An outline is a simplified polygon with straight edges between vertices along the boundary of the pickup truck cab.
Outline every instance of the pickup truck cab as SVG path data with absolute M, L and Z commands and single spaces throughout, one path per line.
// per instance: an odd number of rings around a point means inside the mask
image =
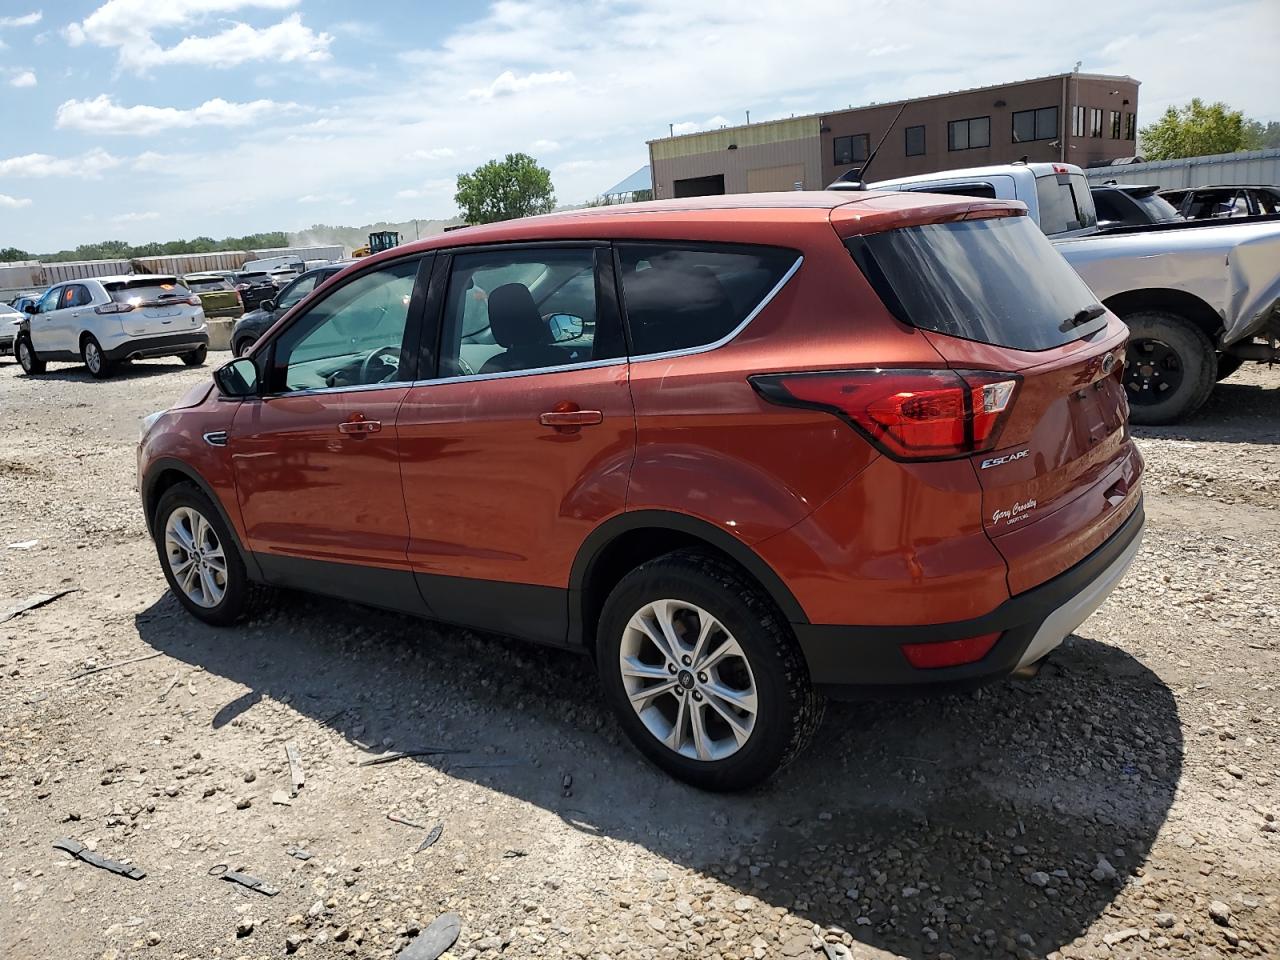
M 1216 381 L 1230 375 L 1245 361 L 1280 362 L 1280 222 L 1255 222 L 1235 224 L 1163 223 L 1101 232 L 1091 190 L 1080 167 L 1062 163 L 1019 163 L 936 173 L 867 184 L 866 189 L 942 193 L 1002 200 L 1021 200 L 1031 216 L 1104 304 L 1130 326 L 1125 376 L 1133 423 L 1168 424 L 1189 417 L 1207 400 Z

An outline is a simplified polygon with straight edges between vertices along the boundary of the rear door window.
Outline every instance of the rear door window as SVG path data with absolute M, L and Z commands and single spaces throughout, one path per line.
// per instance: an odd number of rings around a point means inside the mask
M 901 320 L 918 328 L 968 340 L 1036 352 L 1069 343 L 1106 325 L 1105 314 L 1087 286 L 1026 216 L 1016 216 L 907 227 L 850 239 L 847 244 L 857 264 L 890 311 Z
M 1085 229 L 1096 225 L 1097 217 L 1092 197 L 1086 180 L 1082 175 L 1062 173 L 1036 177 L 1036 185 L 1041 230 L 1048 236 Z
M 739 330 L 799 263 L 799 253 L 781 248 L 714 244 L 618 243 L 616 247 L 621 274 L 622 291 L 631 338 L 633 356 L 643 356 L 711 346 L 726 340 Z

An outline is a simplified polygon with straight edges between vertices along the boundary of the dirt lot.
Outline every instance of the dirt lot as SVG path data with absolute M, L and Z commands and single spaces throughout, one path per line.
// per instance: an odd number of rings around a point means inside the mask
M 0 364 L 0 504 L 0 610 L 32 592 L 76 591 L 0 626 L 0 956 L 7 958 L 381 957 L 395 954 L 416 931 L 447 910 L 463 918 L 455 957 L 823 957 L 929 957 L 1262 956 L 1280 953 L 1280 597 L 1280 372 L 1250 367 L 1226 382 L 1191 424 L 1140 431 L 1149 466 L 1146 545 L 1126 582 L 1035 679 L 922 703 L 832 705 L 815 747 L 773 784 L 748 796 L 707 796 L 672 782 L 643 763 L 599 704 L 590 663 L 574 656 L 305 596 L 282 595 L 267 618 L 239 629 L 212 630 L 187 617 L 167 593 L 132 490 L 137 420 L 209 373 L 155 360 L 99 384 L 71 365 L 34 380 Z M 147 871 L 137 882 L 91 867 L 51 847 L 66 836 Z M 220 863 L 256 875 L 281 890 L 270 898 L 209 874 Z M 386 750 L 469 749 L 368 767 L 359 763 Z M 297 744 L 306 784 L 292 797 L 285 744 Z M 444 833 L 428 850 L 414 851 L 436 823 Z M 80 670 L 159 655 L 73 679 Z

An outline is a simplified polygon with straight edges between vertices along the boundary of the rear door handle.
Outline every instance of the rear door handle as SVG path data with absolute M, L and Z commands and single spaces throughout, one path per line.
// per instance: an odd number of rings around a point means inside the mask
M 355 414 L 351 420 L 339 424 L 338 428 L 341 433 L 346 434 L 360 435 L 379 432 L 382 426 L 380 421 L 366 419 L 363 415 Z
M 572 410 L 568 411 L 555 411 L 542 413 L 539 418 L 539 422 L 543 425 L 557 428 L 572 427 L 600 424 L 603 420 L 603 412 L 596 410 Z

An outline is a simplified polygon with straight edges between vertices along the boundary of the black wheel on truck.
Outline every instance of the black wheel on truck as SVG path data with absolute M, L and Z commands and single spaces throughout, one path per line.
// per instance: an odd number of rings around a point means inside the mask
M 1218 356 L 1210 340 L 1200 328 L 1182 316 L 1165 310 L 1139 310 L 1123 317 L 1131 332 L 1127 350 L 1124 380 L 1130 406 L 1130 418 L 1133 423 L 1154 425 L 1174 423 L 1191 415 L 1207 400 L 1218 377 Z

